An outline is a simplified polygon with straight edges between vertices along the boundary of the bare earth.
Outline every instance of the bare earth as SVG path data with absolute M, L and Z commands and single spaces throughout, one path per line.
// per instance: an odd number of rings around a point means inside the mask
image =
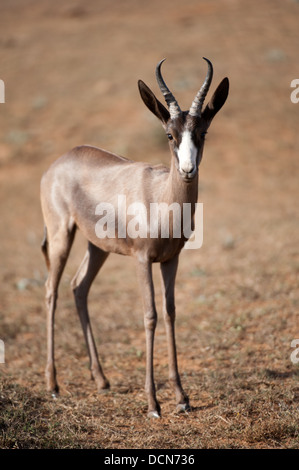
M 298 50 L 299 40 L 299 3 L 293 0 L 210 1 L 192 0 L 113 1 L 2 0 L 0 6 L 0 77 L 5 83 L 5 104 L 0 104 L 0 202 L 1 206 L 0 337 L 5 343 L 5 364 L 0 364 L 0 447 L 5 448 L 74 447 L 91 448 L 299 448 L 299 366 L 291 358 L 299 359 L 290 343 L 299 337 L 298 317 L 299 305 L 299 105 L 290 101 L 292 79 L 299 78 Z M 99 146 L 133 159 L 169 164 L 168 144 L 159 123 L 142 104 L 136 85 L 140 77 L 159 95 L 154 75 L 155 64 L 165 56 L 164 75 L 182 108 L 188 109 L 206 74 L 206 65 L 201 56 L 209 57 L 215 70 L 211 93 L 225 75 L 229 77 L 231 86 L 229 99 L 211 126 L 200 170 L 200 200 L 204 205 L 204 242 L 201 249 L 182 252 L 177 282 L 177 338 L 179 363 L 183 384 L 190 397 L 192 412 L 176 415 L 174 395 L 168 383 L 167 352 L 163 322 L 160 314 L 155 343 L 155 366 L 158 395 L 162 408 L 162 420 L 150 420 L 146 417 L 144 335 L 142 310 L 133 260 L 111 255 L 93 286 L 89 302 L 95 337 L 104 369 L 112 390 L 98 395 L 90 378 L 86 349 L 69 284 L 83 256 L 86 244 L 78 233 L 61 285 L 56 322 L 56 355 L 61 397 L 55 401 L 45 393 L 46 327 L 44 301 L 45 264 L 40 250 L 43 228 L 39 199 L 39 181 L 49 164 L 70 148 L 83 143 Z M 155 266 L 157 307 L 161 313 L 159 266 Z

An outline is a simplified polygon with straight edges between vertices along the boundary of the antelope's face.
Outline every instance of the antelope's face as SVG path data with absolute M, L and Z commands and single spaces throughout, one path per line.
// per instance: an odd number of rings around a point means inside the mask
M 187 183 L 192 181 L 197 174 L 203 151 L 205 136 L 212 120 L 216 114 L 221 108 L 227 99 L 229 87 L 228 79 L 224 78 L 220 84 L 209 102 L 203 111 L 203 103 L 210 86 L 213 74 L 213 68 L 211 63 L 207 58 L 208 67 L 208 71 L 204 82 L 196 96 L 189 110 L 189 111 L 182 112 L 175 98 L 163 80 L 161 73 L 161 66 L 165 58 L 156 66 L 156 76 L 158 84 L 168 106 L 167 110 L 154 94 L 141 79 L 138 83 L 141 96 L 145 104 L 161 121 L 169 141 L 170 148 L 175 162 L 175 165 L 182 179 Z
M 180 175 L 184 181 L 188 182 L 192 181 L 197 174 L 202 155 L 207 127 L 205 123 L 200 120 L 189 115 L 189 113 L 182 113 L 180 117 L 168 121 L 165 131 L 168 138 L 170 147 L 175 163 L 175 165 Z

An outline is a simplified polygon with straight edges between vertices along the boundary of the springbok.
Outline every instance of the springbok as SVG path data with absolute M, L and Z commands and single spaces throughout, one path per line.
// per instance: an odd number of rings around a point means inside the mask
M 92 283 L 110 252 L 133 256 L 136 260 L 138 277 L 142 293 L 146 342 L 146 375 L 145 388 L 148 398 L 148 417 L 160 417 L 160 406 L 156 397 L 153 362 L 154 336 L 157 321 L 152 274 L 152 263 L 160 262 L 163 299 L 163 311 L 168 345 L 169 367 L 169 378 L 174 387 L 178 412 L 190 410 L 189 399 L 182 386 L 178 370 L 174 328 L 175 320 L 175 306 L 174 293 L 179 254 L 188 238 L 181 230 L 181 237 L 175 237 L 173 231 L 174 225 L 182 227 L 182 215 L 169 217 L 169 238 L 162 237 L 160 230 L 157 237 L 130 237 L 119 233 L 124 230 L 119 220 L 129 223 L 129 216 L 120 213 L 117 203 L 117 195 L 125 196 L 128 204 L 141 203 L 148 210 L 151 203 L 166 203 L 168 207 L 174 203 L 191 205 L 191 214 L 193 218 L 198 194 L 198 167 L 202 158 L 205 136 L 212 120 L 228 98 L 229 80 L 224 78 L 203 110 L 203 104 L 212 80 L 213 70 L 211 62 L 204 58 L 208 65 L 207 75 L 189 110 L 183 112 L 162 77 L 161 71 L 162 59 L 156 67 L 157 82 L 168 106 L 167 110 L 143 81 L 139 80 L 138 84 L 141 97 L 146 106 L 161 122 L 169 141 L 171 156 L 170 169 L 161 165 L 155 166 L 142 162 L 136 162 L 95 147 L 85 145 L 74 148 L 54 162 L 44 174 L 41 181 L 41 202 L 45 228 L 42 250 L 48 267 L 48 276 L 46 284 L 47 328 L 47 359 L 46 374 L 47 388 L 54 396 L 59 391 L 54 360 L 54 316 L 56 307 L 58 286 L 78 227 L 89 241 L 87 251 L 71 284 L 89 355 L 91 373 L 98 390 L 110 387 L 100 364 L 90 322 L 87 304 L 88 293 Z M 95 228 L 98 219 L 96 208 L 101 201 L 107 203 L 115 209 L 115 236 L 98 237 Z

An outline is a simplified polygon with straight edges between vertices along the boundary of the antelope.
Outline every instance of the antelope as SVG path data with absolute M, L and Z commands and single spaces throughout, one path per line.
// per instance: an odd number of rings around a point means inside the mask
M 76 147 L 56 160 L 43 175 L 41 181 L 41 203 L 44 222 L 44 236 L 42 247 L 48 270 L 48 276 L 45 284 L 47 315 L 47 363 L 45 372 L 48 391 L 55 396 L 59 392 L 54 359 L 54 320 L 59 284 L 77 229 L 81 230 L 88 242 L 87 251 L 80 266 L 71 283 L 77 309 L 86 342 L 90 363 L 91 376 L 94 380 L 99 391 L 110 387 L 99 361 L 88 312 L 87 299 L 91 284 L 111 252 L 135 257 L 143 304 L 146 345 L 146 372 L 145 389 L 148 401 L 148 417 L 160 418 L 161 408 L 156 396 L 153 361 L 155 331 L 157 320 L 152 272 L 152 263 L 160 263 L 163 301 L 163 313 L 168 347 L 169 379 L 175 391 L 177 412 L 191 410 L 188 396 L 182 386 L 178 369 L 175 336 L 175 282 L 180 252 L 188 238 L 183 234 L 179 237 L 174 237 L 171 227 L 168 238 L 162 238 L 160 231 L 156 238 L 120 236 L 120 225 L 117 221 L 120 215 L 127 225 L 129 218 L 117 213 L 116 198 L 119 194 L 124 195 L 129 203 L 140 202 L 147 208 L 154 202 L 171 204 L 175 202 L 181 206 L 189 202 L 193 221 L 198 192 L 198 168 L 202 158 L 205 136 L 213 118 L 224 104 L 228 96 L 229 84 L 228 77 L 222 80 L 207 105 L 203 108 L 204 101 L 211 84 L 213 73 L 212 63 L 204 57 L 208 67 L 204 82 L 194 99 L 188 111 L 181 111 L 178 103 L 162 77 L 161 66 L 165 59 L 161 60 L 156 67 L 156 78 L 167 105 L 167 109 L 142 80 L 138 81 L 139 92 L 145 105 L 161 122 L 169 142 L 171 157 L 170 168 L 160 165 L 153 166 L 147 163 L 133 161 L 98 148 L 85 145 Z M 102 200 L 114 206 L 116 215 L 115 237 L 96 237 L 95 228 L 97 219 L 95 208 Z M 182 225 L 181 218 L 174 223 Z

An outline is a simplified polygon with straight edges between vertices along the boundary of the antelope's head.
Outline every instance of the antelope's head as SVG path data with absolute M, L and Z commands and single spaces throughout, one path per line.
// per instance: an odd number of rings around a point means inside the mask
M 211 63 L 208 59 L 204 58 L 208 65 L 208 71 L 204 82 L 190 107 L 189 111 L 181 111 L 178 102 L 167 86 L 161 74 L 161 66 L 165 59 L 159 62 L 156 68 L 156 76 L 158 84 L 167 104 L 168 108 L 167 110 L 143 81 L 139 80 L 138 85 L 142 100 L 152 113 L 158 117 L 162 123 L 169 141 L 171 151 L 178 171 L 183 180 L 187 182 L 191 182 L 197 174 L 203 151 L 205 136 L 213 118 L 224 104 L 227 98 L 229 89 L 229 83 L 228 78 L 224 78 L 217 88 L 214 94 L 203 110 L 203 106 L 205 98 L 209 90 L 213 74 L 213 68 Z

